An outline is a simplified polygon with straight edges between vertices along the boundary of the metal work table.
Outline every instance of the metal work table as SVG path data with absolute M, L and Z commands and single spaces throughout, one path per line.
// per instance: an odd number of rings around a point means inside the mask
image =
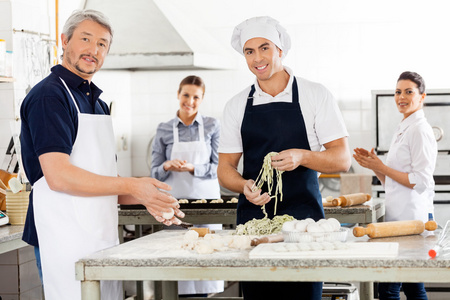
M 327 218 L 334 217 L 342 223 L 356 223 L 363 225 L 384 221 L 385 210 L 384 199 L 374 198 L 362 205 L 346 207 L 324 207 L 325 217 Z M 236 208 L 189 208 L 182 211 L 186 214 L 182 221 L 194 224 L 227 224 L 236 225 Z M 160 226 L 156 229 L 162 229 L 161 223 L 157 222 L 149 213 L 146 209 L 119 209 L 119 237 L 123 243 L 123 225 L 136 225 L 135 237 L 142 237 L 142 232 L 141 225 L 149 225 Z M 367 293 L 373 293 L 373 284 L 369 282 L 360 283 L 360 290 L 364 290 Z M 137 299 L 143 299 L 143 291 L 142 282 L 137 282 Z M 155 290 L 156 295 L 160 295 L 159 283 Z
M 325 217 L 327 218 L 334 217 L 342 223 L 353 223 L 366 224 L 384 220 L 385 210 L 384 199 L 375 198 L 362 205 L 347 207 L 324 207 Z M 236 208 L 219 208 L 215 209 L 209 208 L 196 208 L 194 209 L 184 209 L 185 217 L 183 221 L 194 224 L 236 224 Z M 145 209 L 121 209 L 119 212 L 119 225 L 160 225 L 161 223 L 157 222 Z
M 271 258 L 257 259 L 249 259 L 249 250 L 232 250 L 203 255 L 190 251 L 181 249 L 180 244 L 185 230 L 164 230 L 146 236 L 90 255 L 76 262 L 76 278 L 81 281 L 82 291 L 82 299 L 100 300 L 100 280 L 163 280 L 163 296 L 165 300 L 178 299 L 177 290 L 177 280 L 184 280 L 279 281 L 344 281 L 423 282 L 450 282 L 450 259 L 428 259 L 428 250 L 436 244 L 437 236 L 427 234 L 392 238 L 374 239 L 349 237 L 349 241 L 364 242 L 399 242 L 399 255 L 394 258 L 335 258 L 275 259 Z M 361 293 L 361 300 L 371 299 L 373 295 Z
M 24 226 L 22 225 L 5 225 L 0 227 L 0 254 L 8 252 L 14 250 L 19 249 L 28 245 L 28 244 L 22 241 L 22 237 Z

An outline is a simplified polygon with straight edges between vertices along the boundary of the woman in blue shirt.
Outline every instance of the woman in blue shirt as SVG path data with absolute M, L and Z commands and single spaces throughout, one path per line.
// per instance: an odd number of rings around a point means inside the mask
M 195 199 L 220 199 L 220 189 L 217 177 L 218 153 L 220 127 L 219 120 L 201 115 L 198 110 L 204 98 L 205 88 L 203 80 L 196 76 L 188 76 L 182 80 L 177 93 L 180 107 L 175 118 L 163 123 L 159 124 L 156 135 L 153 142 L 151 176 L 172 186 L 171 194 L 176 198 Z M 216 293 L 223 291 L 224 286 L 223 281 L 179 281 L 179 294 L 184 295 Z M 221 225 L 209 225 L 208 227 L 215 229 L 221 229 Z

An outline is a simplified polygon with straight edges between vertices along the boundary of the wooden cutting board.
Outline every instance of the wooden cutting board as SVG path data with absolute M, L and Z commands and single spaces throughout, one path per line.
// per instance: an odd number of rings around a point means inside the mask
M 286 244 L 287 243 L 265 244 L 260 244 L 250 251 L 249 258 L 268 258 L 291 259 L 299 259 L 303 258 L 307 259 L 326 258 L 340 259 L 341 258 L 395 258 L 398 254 L 398 243 L 388 242 L 368 243 L 370 242 L 364 243 L 358 242 L 356 243 L 352 242 L 350 243 L 346 243 L 346 249 L 336 250 L 299 251 L 280 252 L 275 250 L 282 244 Z

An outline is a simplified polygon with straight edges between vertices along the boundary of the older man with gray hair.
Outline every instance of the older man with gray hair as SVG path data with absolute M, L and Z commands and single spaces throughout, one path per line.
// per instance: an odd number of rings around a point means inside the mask
M 45 296 L 47 300 L 73 299 L 78 300 L 82 297 L 80 282 L 75 280 L 75 262 L 86 255 L 118 244 L 118 219 L 117 204 L 142 203 L 157 220 L 167 225 L 181 222 L 175 217 L 169 220 L 163 219 L 162 214 L 173 209 L 178 217 L 184 217 L 177 200 L 164 191 L 170 190 L 170 186 L 153 178 L 131 178 L 117 177 L 115 142 L 109 108 L 99 97 L 102 92 L 91 80 L 93 76 L 101 67 L 111 45 L 113 32 L 108 20 L 101 12 L 90 10 L 74 11 L 66 22 L 61 37 L 63 51 L 62 64 L 52 68 L 51 74 L 36 85 L 23 101 L 21 108 L 22 127 L 21 132 L 22 155 L 25 172 L 33 187 L 24 231 L 23 240 L 35 247 L 37 260 L 41 262 Z M 124 299 L 120 282 L 106 281 L 101 283 L 102 299 Z

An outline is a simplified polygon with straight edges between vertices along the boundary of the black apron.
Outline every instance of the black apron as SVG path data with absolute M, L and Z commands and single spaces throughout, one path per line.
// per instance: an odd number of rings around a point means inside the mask
M 243 178 L 256 180 L 262 166 L 264 158 L 271 151 L 279 152 L 293 148 L 311 150 L 307 137 L 306 128 L 299 102 L 297 83 L 295 76 L 292 86 L 292 103 L 278 102 L 253 106 L 253 95 L 256 89 L 253 84 L 248 97 L 241 129 L 241 133 L 243 144 Z M 299 167 L 292 171 L 287 171 L 282 174 L 283 190 L 283 201 L 278 195 L 277 215 L 288 214 L 299 220 L 307 218 L 318 220 L 324 217 L 322 202 L 322 197 L 320 193 L 317 172 L 300 165 Z M 240 194 L 237 209 L 237 224 L 243 224 L 254 218 L 261 220 L 264 216 L 260 206 L 255 205 L 248 201 L 243 194 Z M 265 205 L 269 218 L 273 219 L 275 198 Z M 267 192 L 267 183 L 262 188 L 263 192 Z
M 293 148 L 310 150 L 305 124 L 299 103 L 297 82 L 294 76 L 292 88 L 292 103 L 279 102 L 253 106 L 253 95 L 256 87 L 253 85 L 249 94 L 241 128 L 244 158 L 243 165 L 243 178 L 256 180 L 261 168 L 265 156 L 272 151 L 278 152 Z M 321 194 L 319 188 L 317 171 L 301 166 L 292 171 L 287 171 L 282 174 L 283 190 L 283 201 L 278 200 L 277 215 L 288 214 L 299 220 L 312 217 L 316 221 L 324 217 Z M 242 291 L 245 300 L 298 300 L 302 299 L 317 300 L 322 299 L 322 282 L 241 282 Z M 237 224 L 243 224 L 254 218 L 261 220 L 264 216 L 260 206 L 255 205 L 248 201 L 243 194 L 240 194 L 237 209 Z M 272 219 L 274 215 L 274 198 L 265 206 L 268 217 Z M 261 189 L 267 192 L 267 183 Z

